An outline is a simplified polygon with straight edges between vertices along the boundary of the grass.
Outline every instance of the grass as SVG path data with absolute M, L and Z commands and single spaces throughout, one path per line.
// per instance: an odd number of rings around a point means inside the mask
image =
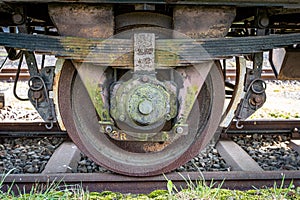
M 107 191 L 99 192 L 90 192 L 84 189 L 80 184 L 76 185 L 64 185 L 59 181 L 51 183 L 45 186 L 38 184 L 31 188 L 30 192 L 25 192 L 23 188 L 19 188 L 16 194 L 12 191 L 13 184 L 8 188 L 6 192 L 3 192 L 3 184 L 6 177 L 11 171 L 9 173 L 3 176 L 0 182 L 0 199 L 7 200 L 42 200 L 46 199 L 53 200 L 117 200 L 121 199 L 128 200 L 146 200 L 150 199 L 157 200 L 185 200 L 189 199 L 194 200 L 256 200 L 281 200 L 300 199 L 300 187 L 295 188 L 292 181 L 286 189 L 284 186 L 285 181 L 284 176 L 280 185 L 275 184 L 270 188 L 261 189 L 253 188 L 255 189 L 245 191 L 221 189 L 224 181 L 218 185 L 213 181 L 207 185 L 203 178 L 195 182 L 192 181 L 188 178 L 186 179 L 182 177 L 186 182 L 187 187 L 178 189 L 171 180 L 166 179 L 167 190 L 156 190 L 148 194 L 123 194 L 116 192 Z

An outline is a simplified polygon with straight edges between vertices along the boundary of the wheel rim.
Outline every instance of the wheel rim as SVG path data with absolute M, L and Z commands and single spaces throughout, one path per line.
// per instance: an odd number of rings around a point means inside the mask
M 81 151 L 97 163 L 115 172 L 129 175 L 140 176 L 145 176 L 154 175 L 170 171 L 186 162 L 196 155 L 209 141 L 212 137 L 218 126 L 223 106 L 224 92 L 224 88 L 221 75 L 217 67 L 213 66 L 204 86 L 200 93 L 198 100 L 200 106 L 199 110 L 203 113 L 204 109 L 207 114 L 201 115 L 194 110 L 190 115 L 190 121 L 191 130 L 197 130 L 197 132 L 191 133 L 177 140 L 160 151 L 147 153 L 131 152 L 125 150 L 131 143 L 124 143 L 122 147 L 116 143 L 111 141 L 104 133 L 100 133 L 96 113 L 80 79 L 76 74 L 76 70 L 70 61 L 66 61 L 62 69 L 59 84 L 58 94 L 59 106 L 63 121 L 71 138 Z M 191 119 L 201 118 L 202 124 L 200 128 Z M 210 97 L 208 103 L 206 96 Z M 159 148 L 159 146 L 154 146 L 154 148 Z M 205 105 L 209 103 L 210 106 Z

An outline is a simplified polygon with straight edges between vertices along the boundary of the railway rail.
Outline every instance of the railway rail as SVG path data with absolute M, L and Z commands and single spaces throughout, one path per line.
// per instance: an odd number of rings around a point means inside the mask
M 3 68 L 0 72 L 0 81 L 11 81 L 15 80 L 17 71 L 17 69 L 13 68 Z M 273 79 L 275 78 L 273 70 L 270 68 L 266 68 L 268 69 L 263 69 L 262 75 L 262 79 L 266 80 Z M 236 69 L 234 68 L 232 69 L 226 69 L 226 80 L 235 80 L 236 78 Z M 27 69 L 21 69 L 21 72 L 19 76 L 19 80 L 28 80 L 30 77 L 30 75 Z
M 43 175 L 39 174 L 35 174 L 11 175 L 7 176 L 4 182 L 4 186 L 11 186 L 12 182 L 20 188 L 26 187 L 26 191 L 30 191 L 33 185 L 37 183 L 46 185 L 54 181 L 63 183 L 63 186 L 77 184 L 82 186 L 90 191 L 112 191 L 124 193 L 131 193 L 136 194 L 149 193 L 154 190 L 161 189 L 167 189 L 167 180 L 172 180 L 173 184 L 178 188 L 185 187 L 188 181 L 204 180 L 209 184 L 213 181 L 217 186 L 222 183 L 222 188 L 237 189 L 253 189 L 253 186 L 260 188 L 265 186 L 272 187 L 276 181 L 279 186 L 284 178 L 285 184 L 283 185 L 288 186 L 292 180 L 294 185 L 300 185 L 300 180 L 299 171 L 284 171 L 255 172 L 233 171 L 231 172 L 206 172 L 180 173 L 182 174 L 174 173 L 166 174 L 166 179 L 163 175 L 151 177 L 145 177 L 141 178 L 124 176 L 112 174 L 97 174 L 93 173 L 89 174 L 72 174 L 68 173 L 52 174 Z
M 4 181 L 3 191 L 14 183 L 14 189 L 25 187 L 25 191 L 30 191 L 31 187 L 37 183 L 41 185 L 46 185 L 54 181 L 55 182 L 63 183 L 62 186 L 79 184 L 91 191 L 102 191 L 107 190 L 125 193 L 148 193 L 157 189 L 166 189 L 167 179 L 171 180 L 177 188 L 185 187 L 188 181 L 196 181 L 200 180 L 205 181 L 209 184 L 213 181 L 217 187 L 221 183 L 223 188 L 236 189 L 252 189 L 254 185 L 256 188 L 267 186 L 272 187 L 275 181 L 279 186 L 284 179 L 284 185 L 288 186 L 292 181 L 294 185 L 300 186 L 300 174 L 298 170 L 278 171 L 265 171 L 261 169 L 241 147 L 227 137 L 227 139 L 221 139 L 216 146 L 223 159 L 231 166 L 231 171 L 226 172 L 222 171 L 200 172 L 173 172 L 163 175 L 147 177 L 133 177 L 115 174 L 116 173 L 68 173 L 68 169 L 61 167 L 75 164 L 73 159 L 78 159 L 78 151 L 74 150 L 74 144 L 68 141 L 63 143 L 60 148 L 56 150 L 41 174 L 12 174 L 7 176 Z M 300 120 L 278 120 L 274 121 L 258 120 L 256 121 L 246 121 L 241 123 L 245 127 L 241 130 L 232 125 L 227 131 L 225 135 L 262 133 L 267 134 L 292 134 L 292 148 L 299 152 L 300 147 L 299 140 L 295 139 L 295 136 L 299 136 L 298 128 L 300 127 Z M 61 131 L 56 127 L 50 131 L 45 129 L 43 122 L 35 123 L 0 123 L 0 136 L 29 137 L 36 137 L 53 135 L 66 137 L 66 132 Z
M 243 127 L 242 129 L 237 128 L 233 122 L 230 127 L 226 131 L 226 129 L 223 130 L 223 134 L 229 134 L 227 135 L 236 134 L 286 134 L 293 133 L 294 136 L 300 135 L 299 131 L 300 129 L 300 120 L 251 120 L 247 121 L 240 122 Z M 2 122 L 0 125 L 0 136 L 12 136 L 21 137 L 51 135 L 55 135 L 66 136 L 66 131 L 60 131 L 57 124 L 54 124 L 53 129 L 49 130 L 45 128 L 45 122 L 16 122 L 12 123 L 8 122 Z

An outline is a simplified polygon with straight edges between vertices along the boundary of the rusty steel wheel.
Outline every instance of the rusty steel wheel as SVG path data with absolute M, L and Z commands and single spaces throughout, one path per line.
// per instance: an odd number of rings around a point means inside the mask
M 149 176 L 168 172 L 185 163 L 195 156 L 210 140 L 214 134 L 218 126 L 222 112 L 224 96 L 224 89 L 222 76 L 217 66 L 213 66 L 203 85 L 192 111 L 188 119 L 189 131 L 187 135 L 184 135 L 169 144 L 150 142 L 117 142 L 113 140 L 101 131 L 96 112 L 94 107 L 84 86 L 71 61 L 65 61 L 61 73 L 58 85 L 58 97 L 59 107 L 63 122 L 71 138 L 81 151 L 93 160 L 100 165 L 118 173 L 136 176 Z M 143 153 L 141 149 L 145 150 Z

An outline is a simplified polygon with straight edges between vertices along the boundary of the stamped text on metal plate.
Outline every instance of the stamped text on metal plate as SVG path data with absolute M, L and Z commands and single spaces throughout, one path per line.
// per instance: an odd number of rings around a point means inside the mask
M 134 34 L 134 71 L 154 71 L 155 69 L 155 65 L 154 61 L 155 57 L 155 34 L 151 33 L 141 33 L 137 34 Z

